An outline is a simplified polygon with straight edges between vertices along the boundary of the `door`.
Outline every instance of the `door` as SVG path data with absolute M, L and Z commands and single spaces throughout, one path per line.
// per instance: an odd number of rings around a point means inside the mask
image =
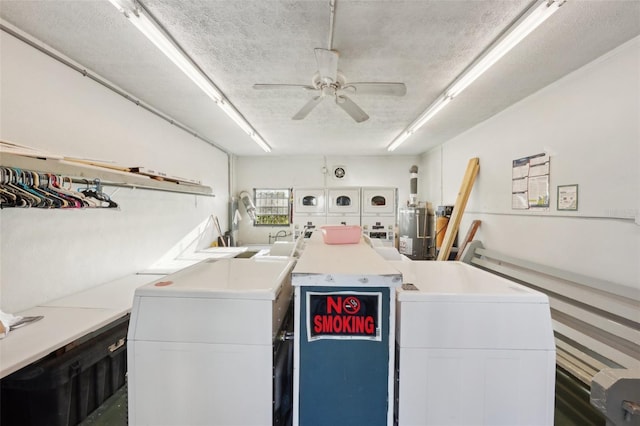
M 321 188 L 294 188 L 294 195 L 295 202 L 294 207 L 294 213 L 311 214 L 324 215 L 326 212 L 326 200 L 325 189 Z
M 328 214 L 341 214 L 360 215 L 360 188 L 329 188 L 328 193 L 329 202 L 328 209 Z
M 370 214 L 394 215 L 396 210 L 396 188 L 362 188 L 362 211 L 363 215 Z

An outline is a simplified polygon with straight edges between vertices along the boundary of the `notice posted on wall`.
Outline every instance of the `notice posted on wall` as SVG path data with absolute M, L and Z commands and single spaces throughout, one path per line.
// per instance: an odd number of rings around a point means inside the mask
M 512 161 L 512 209 L 548 209 L 550 201 L 550 158 L 548 154 L 543 153 L 518 159 Z
M 382 292 L 359 292 L 355 291 L 335 292 L 316 292 L 308 291 L 306 295 L 306 315 L 307 337 L 309 342 L 322 339 L 340 339 L 381 341 L 381 328 Z

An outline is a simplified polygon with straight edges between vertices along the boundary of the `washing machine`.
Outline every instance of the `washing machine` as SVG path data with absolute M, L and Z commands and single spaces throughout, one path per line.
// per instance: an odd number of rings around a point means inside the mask
M 397 202 L 397 188 L 383 188 L 366 187 L 361 189 L 362 196 L 361 207 L 361 224 L 364 234 L 373 239 L 379 240 L 384 246 L 391 247 L 395 247 L 395 240 L 397 220 L 396 210 Z
M 288 321 L 292 295 L 290 275 L 295 260 L 278 257 L 262 257 L 249 259 L 228 259 L 205 261 L 137 289 L 135 293 L 128 335 L 128 417 L 130 425 L 243 425 L 247 426 L 284 424 L 291 415 L 291 392 L 286 391 L 293 373 L 287 370 L 292 363 L 293 347 L 287 348 L 279 337 Z
M 555 345 L 548 300 L 546 295 L 464 263 L 444 261 L 423 262 L 409 261 L 390 261 L 403 274 L 403 286 L 397 292 L 396 373 L 396 415 L 399 426 L 430 425 L 549 425 L 554 425 Z

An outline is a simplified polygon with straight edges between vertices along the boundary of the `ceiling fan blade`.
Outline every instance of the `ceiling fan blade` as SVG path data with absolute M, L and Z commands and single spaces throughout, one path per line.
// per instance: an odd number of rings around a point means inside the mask
M 306 103 L 292 118 L 294 120 L 302 120 L 323 100 L 324 96 L 316 96 Z
M 367 120 L 369 117 L 362 109 L 349 98 L 347 96 L 341 95 L 336 97 L 336 104 L 339 106 L 357 122 L 359 123 Z
M 339 55 L 337 51 L 319 48 L 314 49 L 319 73 L 321 78 L 323 82 L 337 82 L 338 60 Z
M 309 85 L 289 84 L 254 84 L 252 89 L 259 90 L 284 89 L 293 89 L 318 90 L 314 87 Z
M 347 89 L 351 88 L 355 89 L 354 94 L 360 95 L 361 94 L 384 95 L 397 96 L 404 96 L 406 93 L 406 87 L 404 83 L 378 82 L 356 82 L 352 83 L 348 83 L 343 89 Z

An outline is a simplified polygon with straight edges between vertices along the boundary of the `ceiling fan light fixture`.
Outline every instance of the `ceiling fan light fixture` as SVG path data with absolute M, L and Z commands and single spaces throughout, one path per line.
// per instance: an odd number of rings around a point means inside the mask
M 156 22 L 144 13 L 134 0 L 108 0 L 117 9 L 145 36 L 194 83 L 210 98 L 215 101 L 226 114 L 266 152 L 270 152 L 271 148 L 255 131 L 242 115 L 233 107 L 215 85 L 209 79 L 175 43 Z

